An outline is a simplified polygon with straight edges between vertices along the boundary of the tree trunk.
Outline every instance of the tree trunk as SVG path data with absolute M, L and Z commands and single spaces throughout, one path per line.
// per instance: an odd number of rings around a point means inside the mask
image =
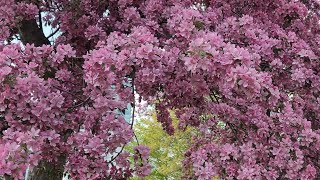
M 27 177 L 28 180 L 62 180 L 64 171 L 64 166 L 66 161 L 66 157 L 64 156 L 59 156 L 57 162 L 50 162 L 43 160 L 39 162 L 38 166 L 34 167 Z M 34 46 L 50 45 L 50 41 L 46 38 L 42 30 L 38 25 L 35 19 L 31 20 L 23 20 L 19 23 L 18 27 L 18 31 L 21 38 L 22 43 L 25 44 L 29 43 L 30 44 L 34 44 Z
M 35 19 L 31 19 L 33 20 L 22 20 L 19 24 L 18 29 L 21 40 L 23 44 L 28 44 L 26 43 L 33 44 L 34 44 L 34 46 L 50 45 L 50 41 L 46 38 L 43 32 L 39 27 Z
M 59 157 L 58 161 L 56 162 L 54 162 L 40 161 L 39 165 L 34 168 L 33 169 L 27 178 L 27 180 L 62 180 L 64 172 L 65 157 Z

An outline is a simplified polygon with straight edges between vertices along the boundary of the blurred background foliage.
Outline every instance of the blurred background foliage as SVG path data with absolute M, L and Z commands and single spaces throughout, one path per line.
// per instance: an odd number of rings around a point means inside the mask
M 161 125 L 157 120 L 155 111 L 151 116 L 142 118 L 137 121 L 134 127 L 135 132 L 140 144 L 147 145 L 150 149 L 150 161 L 153 168 L 152 173 L 148 176 L 142 179 L 146 180 L 162 180 L 181 179 L 183 175 L 182 170 L 182 162 L 184 158 L 184 152 L 190 147 L 192 140 L 192 135 L 195 135 L 196 131 L 194 128 L 189 127 L 184 131 L 178 129 L 178 120 L 173 110 L 172 112 L 171 110 L 170 115 L 173 121 L 173 124 L 175 128 L 175 133 L 171 136 L 166 133 L 163 129 Z M 133 153 L 132 148 L 137 145 L 136 141 L 132 141 L 126 148 L 127 152 Z M 132 180 L 136 180 L 141 179 L 135 176 L 130 179 Z

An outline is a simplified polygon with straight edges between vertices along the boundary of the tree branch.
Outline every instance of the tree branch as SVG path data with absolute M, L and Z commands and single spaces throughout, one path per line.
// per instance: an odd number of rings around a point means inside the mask
M 48 39 L 55 35 L 60 29 L 59 26 L 57 29 L 48 36 L 47 35 L 47 39 Z
M 29 43 L 30 44 L 34 44 L 35 46 L 50 45 L 50 41 L 46 38 L 43 32 L 39 27 L 35 19 L 30 19 L 32 20 L 23 20 L 19 23 L 18 28 L 22 43 L 25 44 Z
M 39 26 L 40 30 L 43 31 L 42 24 L 42 19 L 41 12 L 39 4 L 37 4 L 37 6 L 39 10 L 38 14 L 39 18 L 38 16 Z
M 133 101 L 132 105 L 133 109 L 132 115 L 131 128 L 133 131 L 134 136 L 138 146 L 139 145 L 140 145 L 137 137 L 133 129 L 134 124 L 135 112 L 135 90 L 134 86 L 135 82 L 134 84 L 135 80 L 135 67 L 133 67 L 132 78 L 132 89 Z

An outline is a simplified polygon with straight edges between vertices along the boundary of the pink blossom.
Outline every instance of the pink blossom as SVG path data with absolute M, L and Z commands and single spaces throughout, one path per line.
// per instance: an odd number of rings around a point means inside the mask
M 174 109 L 179 120 L 179 129 L 192 126 L 197 132 L 190 143 L 190 148 L 185 154 L 183 169 L 184 179 L 211 179 L 215 177 L 222 179 L 317 179 L 320 174 L 319 162 L 320 144 L 319 102 L 320 90 L 319 65 L 320 45 L 319 4 L 314 1 L 249 1 L 200 1 L 182 0 L 105 1 L 99 0 L 65 1 L 61 0 L 20 2 L 12 0 L 0 0 L 0 176 L 9 175 L 14 179 L 24 179 L 23 174 L 29 165 L 31 170 L 46 160 L 52 167 L 62 157 L 61 167 L 74 179 L 128 179 L 134 175 L 144 177 L 151 173 L 150 154 L 148 147 L 141 145 L 135 148 L 132 163 L 128 153 L 118 151 L 133 140 L 134 125 L 120 113 L 125 110 L 128 104 L 135 104 L 136 94 L 155 108 L 158 120 L 167 134 L 174 135 L 175 129 L 169 112 Z M 42 33 L 44 26 L 58 30 L 56 34 L 49 35 Z

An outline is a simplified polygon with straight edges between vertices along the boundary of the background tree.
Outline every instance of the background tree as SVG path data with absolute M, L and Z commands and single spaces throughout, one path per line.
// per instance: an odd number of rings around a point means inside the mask
M 60 179 L 66 170 L 74 179 L 126 179 L 134 173 L 144 177 L 151 171 L 148 162 L 149 150 L 144 144 L 134 148 L 135 168 L 130 167 L 129 156 L 122 148 L 133 138 L 135 92 L 150 104 L 156 104 L 157 118 L 167 133 L 173 135 L 175 130 L 168 109 L 175 109 L 181 130 L 192 125 L 202 134 L 195 138 L 192 147 L 187 151 L 184 165 L 185 179 L 210 179 L 216 176 L 223 179 L 319 179 L 320 127 L 319 118 L 320 70 L 320 45 L 319 2 L 312 0 L 232 0 L 224 1 L 186 0 L 0 0 L 0 150 L 0 174 L 7 178 L 21 179 L 28 165 L 32 171 L 29 179 Z M 60 34 L 54 42 L 48 41 L 52 35 L 46 37 L 43 32 L 42 24 L 47 24 L 56 29 Z M 127 123 L 119 113 L 125 111 L 128 103 L 132 104 L 133 111 L 131 122 Z M 14 38 L 20 39 L 23 44 L 15 43 Z
M 184 158 L 184 154 L 187 149 L 191 146 L 192 136 L 196 133 L 195 129 L 190 127 L 183 131 L 181 130 L 177 130 L 174 135 L 168 135 L 163 129 L 161 125 L 157 120 L 155 112 L 151 114 L 152 116 L 139 119 L 134 127 L 134 130 L 140 143 L 147 145 L 150 149 L 150 154 L 149 159 L 150 163 L 153 167 L 151 173 L 147 176 L 143 178 L 147 180 L 176 179 L 181 179 L 183 175 L 183 170 L 182 162 Z M 169 114 L 173 121 L 173 126 L 178 129 L 178 120 L 173 111 Z M 129 152 L 136 145 L 136 141 L 132 141 L 126 148 Z M 140 178 L 137 177 L 133 177 L 132 180 Z

